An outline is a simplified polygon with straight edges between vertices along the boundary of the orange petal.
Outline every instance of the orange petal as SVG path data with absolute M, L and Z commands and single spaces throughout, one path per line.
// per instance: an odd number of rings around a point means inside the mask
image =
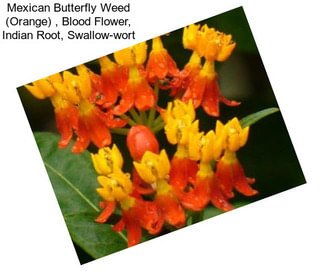
M 178 200 L 172 195 L 167 194 L 169 195 L 156 195 L 155 200 L 155 201 L 160 208 L 162 212 L 162 214 L 166 222 L 173 226 L 177 227 L 181 227 L 185 225 L 186 220 L 185 213 Z
M 190 99 L 193 101 L 193 104 L 195 108 L 199 107 L 203 99 L 204 94 L 206 85 L 206 79 L 198 74 L 191 79 L 186 91 L 185 92 L 182 98 L 183 101 L 187 103 Z
M 207 80 L 206 86 L 202 103 L 202 106 L 204 110 L 208 115 L 216 117 L 220 115 L 219 109 L 220 95 L 220 91 L 218 83 L 216 77 L 215 78 L 211 80 Z
M 209 186 L 210 178 L 200 178 L 198 177 L 194 186 L 190 188 L 188 192 L 184 193 L 184 191 L 180 196 L 180 200 L 183 206 L 187 209 L 193 210 L 196 211 L 200 211 L 206 207 L 209 202 L 210 198 L 209 191 Z
M 74 129 L 77 127 L 78 119 L 78 111 L 72 104 L 71 106 L 61 109 L 55 109 L 55 116 L 57 128 L 61 136 L 61 138 L 58 144 L 59 148 L 64 148 L 68 145 L 72 138 L 73 134 L 73 127 Z
M 72 148 L 72 152 L 75 153 L 80 153 L 84 151 L 88 146 L 90 142 L 90 140 L 86 127 L 84 123 L 81 119 L 79 119 L 78 126 L 75 132 L 77 136 L 76 142 L 75 143 Z
M 217 185 L 226 198 L 230 198 L 234 197 L 233 189 L 234 185 L 234 177 L 230 163 L 226 163 L 221 159 L 218 163 L 216 168 L 215 179 Z
M 118 223 L 114 225 L 112 229 L 113 229 L 113 231 L 119 232 L 123 231 L 125 227 L 125 223 L 123 219 L 121 218 Z
M 253 189 L 249 184 L 249 182 L 253 183 L 254 181 L 247 180 L 251 178 L 246 178 L 244 172 L 243 168 L 239 162 L 232 164 L 232 168 L 234 176 L 234 186 L 237 191 L 246 196 L 252 196 L 258 194 L 258 191 Z
M 170 184 L 176 189 L 182 190 L 186 187 L 188 183 L 190 183 L 194 182 L 198 169 L 198 165 L 196 161 L 193 161 L 187 158 L 179 158 L 176 156 L 174 156 L 171 162 L 170 179 Z
M 132 87 L 132 91 L 134 91 L 135 95 L 135 105 L 138 110 L 141 111 L 147 110 L 154 106 L 156 97 L 155 96 L 152 89 L 151 88 L 145 80 L 142 80 L 142 82 L 138 84 L 133 85 Z
M 133 107 L 135 98 L 135 92 L 128 86 L 121 94 L 121 99 L 118 105 L 113 109 L 113 113 L 116 115 L 120 115 L 119 116 L 125 113 Z
M 155 234 L 159 233 L 163 225 L 163 219 L 161 211 L 155 202 L 151 202 L 147 201 L 137 200 L 134 208 L 135 215 L 139 222 L 141 226 L 142 227 L 147 230 L 150 234 Z
M 105 223 L 109 218 L 113 212 L 115 208 L 115 203 L 114 201 L 112 202 L 105 202 L 105 207 L 101 214 L 100 214 L 98 218 L 95 219 L 95 222 L 100 223 Z
M 232 210 L 234 207 L 230 204 L 217 186 L 217 185 L 214 181 L 212 182 L 211 183 L 210 190 L 210 194 L 211 200 L 214 206 L 226 212 Z

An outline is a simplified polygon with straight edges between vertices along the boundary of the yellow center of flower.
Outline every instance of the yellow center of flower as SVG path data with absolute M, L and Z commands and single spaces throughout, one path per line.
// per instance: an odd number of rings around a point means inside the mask
M 120 205 L 123 210 L 128 210 L 134 206 L 135 204 L 135 198 L 130 196 L 125 197 L 123 200 L 120 201 Z
M 133 188 L 132 183 L 130 179 L 130 175 L 119 170 L 113 173 L 112 173 L 108 176 L 98 176 L 98 181 L 102 187 L 96 189 L 98 193 L 104 200 L 109 201 L 118 201 L 120 202 L 126 198 L 132 192 Z
M 205 163 L 201 162 L 199 165 L 199 171 L 197 172 L 197 176 L 201 178 L 205 178 L 212 177 L 214 173 L 212 168 L 211 163 Z
M 170 163 L 168 159 L 168 157 L 165 150 L 161 150 L 160 154 L 156 154 L 149 151 L 146 151 L 142 158 L 140 162 L 134 162 L 134 165 L 138 173 L 143 180 L 148 183 L 151 184 L 155 183 L 160 180 L 167 180 L 170 169 Z
M 214 62 L 215 61 L 210 61 L 206 60 L 200 73 L 201 75 L 205 77 L 209 80 L 213 80 L 216 75 L 217 75 L 215 71 Z
M 91 114 L 93 109 L 94 109 L 95 106 L 87 100 L 85 99 L 81 99 L 79 103 L 79 107 L 78 105 L 79 111 L 79 115 L 81 116 L 85 116 Z
M 94 167 L 98 174 L 108 176 L 110 173 L 121 170 L 121 169 L 123 165 L 123 159 L 121 154 L 117 146 L 114 144 L 112 148 L 107 147 L 99 149 L 98 153 L 96 154 L 91 154 L 91 156 Z

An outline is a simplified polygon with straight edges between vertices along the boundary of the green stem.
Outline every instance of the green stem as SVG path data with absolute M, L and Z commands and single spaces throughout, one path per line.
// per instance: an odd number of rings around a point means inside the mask
M 130 110 L 129 111 L 129 112 L 136 123 L 143 124 L 141 117 L 140 117 L 134 108 Z
M 140 111 L 140 117 L 142 121 L 142 124 L 146 125 L 147 123 L 147 116 L 145 111 Z
M 110 129 L 110 132 L 116 134 L 123 135 L 127 135 L 129 131 L 129 128 L 114 128 Z
M 162 122 L 163 122 L 162 117 L 160 114 L 153 122 L 152 126 L 155 126 Z
M 194 212 L 192 215 L 192 224 L 194 224 L 203 220 L 203 218 L 204 212 L 202 211 L 198 212 Z
M 165 124 L 162 122 L 163 123 L 159 123 L 159 124 L 155 126 L 151 129 L 153 133 L 154 131 L 155 135 L 156 133 L 163 129 Z
M 129 125 L 132 126 L 136 125 L 137 123 L 128 116 L 126 115 L 121 115 L 120 118 L 122 119 L 126 119 L 127 120 Z
M 155 107 L 152 107 L 149 112 L 148 118 L 147 125 L 149 128 L 153 128 L 152 127 L 154 120 L 156 111 Z

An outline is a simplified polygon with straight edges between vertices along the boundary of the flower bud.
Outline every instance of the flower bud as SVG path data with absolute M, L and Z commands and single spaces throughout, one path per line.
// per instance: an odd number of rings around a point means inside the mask
M 127 146 L 132 157 L 135 161 L 140 161 L 145 152 L 148 151 L 155 153 L 159 153 L 159 144 L 155 136 L 151 130 L 147 127 L 143 125 L 136 125 L 132 127 L 131 128 L 127 136 Z

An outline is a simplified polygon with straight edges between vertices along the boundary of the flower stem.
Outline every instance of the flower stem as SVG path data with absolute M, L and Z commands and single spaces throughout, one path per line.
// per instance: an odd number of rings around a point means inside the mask
M 127 135 L 129 131 L 129 129 L 127 128 L 113 128 L 109 130 L 111 131 L 110 132 L 114 134 L 125 135 Z
M 136 123 L 143 124 L 143 120 L 142 119 L 138 114 L 135 109 L 131 109 L 130 111 L 129 109 L 129 112 Z
M 158 132 L 163 129 L 165 124 L 162 122 L 158 124 L 154 126 L 153 126 L 152 130 L 151 128 L 152 132 L 154 132 L 156 134 Z
M 155 126 L 160 123 L 163 122 L 161 115 L 160 115 L 153 121 L 152 126 Z
M 132 126 L 136 125 L 136 122 L 129 117 L 130 116 L 125 115 L 121 115 L 120 118 L 122 119 L 126 119 L 127 120 L 129 125 Z
M 142 120 L 142 124 L 147 125 L 147 116 L 145 111 L 140 111 L 140 119 Z

